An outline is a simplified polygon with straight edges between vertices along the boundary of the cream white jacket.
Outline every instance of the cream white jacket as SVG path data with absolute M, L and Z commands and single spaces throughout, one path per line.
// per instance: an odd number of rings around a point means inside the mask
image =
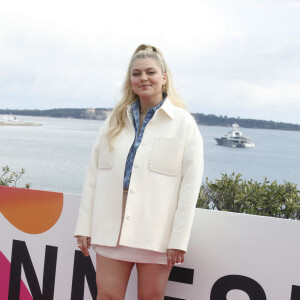
M 161 107 L 157 110 L 145 129 L 142 141 L 137 151 L 133 165 L 126 207 L 120 239 L 121 245 L 164 252 L 168 249 L 174 249 L 187 250 L 195 209 L 203 172 L 203 142 L 196 123 L 193 118 L 188 112 L 173 105 L 167 98 Z M 116 246 L 121 225 L 123 188 L 124 173 L 127 156 L 135 137 L 135 132 L 131 108 L 128 108 L 124 127 L 115 144 L 113 151 L 109 151 L 108 146 L 103 137 L 108 124 L 108 118 L 100 130 L 91 154 L 84 184 L 75 235 L 87 236 L 91 237 L 91 243 L 108 246 Z

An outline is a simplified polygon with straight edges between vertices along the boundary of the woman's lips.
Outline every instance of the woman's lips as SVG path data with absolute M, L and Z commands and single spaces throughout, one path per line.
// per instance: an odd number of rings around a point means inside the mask
M 152 85 L 141 85 L 140 88 L 143 88 L 151 86 Z

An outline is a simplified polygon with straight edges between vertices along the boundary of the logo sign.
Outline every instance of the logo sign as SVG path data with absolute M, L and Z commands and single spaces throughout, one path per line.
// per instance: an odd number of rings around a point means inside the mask
M 195 218 L 188 251 L 183 264 L 173 267 L 168 282 L 165 299 L 172 300 L 271 300 L 300 300 L 300 239 L 298 238 L 300 230 L 300 222 L 296 221 L 224 212 L 196 209 Z M 0 300 L 64 299 L 79 300 L 96 299 L 97 291 L 95 277 L 95 253 L 91 249 L 91 256 L 85 258 L 77 248 L 76 241 L 73 236 L 80 200 L 80 195 L 67 194 L 5 187 L 0 188 Z M 133 268 L 126 295 L 127 300 L 137 299 L 137 273 Z

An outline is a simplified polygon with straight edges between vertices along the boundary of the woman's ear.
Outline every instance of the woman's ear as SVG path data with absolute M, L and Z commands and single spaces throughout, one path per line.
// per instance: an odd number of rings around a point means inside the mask
M 163 75 L 163 84 L 165 85 L 167 81 L 167 75 L 165 72 Z

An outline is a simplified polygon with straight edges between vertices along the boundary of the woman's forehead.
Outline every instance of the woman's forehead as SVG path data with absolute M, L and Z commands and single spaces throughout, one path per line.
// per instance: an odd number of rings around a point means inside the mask
M 156 61 L 154 59 L 150 58 L 138 58 L 133 61 L 131 69 L 133 70 L 136 69 L 140 70 L 144 69 L 155 68 L 155 69 L 160 68 L 160 67 Z

